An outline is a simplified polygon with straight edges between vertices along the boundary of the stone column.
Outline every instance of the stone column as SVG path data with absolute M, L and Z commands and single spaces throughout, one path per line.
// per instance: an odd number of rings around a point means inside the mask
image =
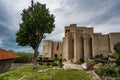
M 81 49 L 81 41 L 79 40 L 80 34 L 78 36 L 78 33 L 76 31 L 74 34 L 74 62 L 77 63 L 80 61 L 80 57 Z
M 87 62 L 88 60 L 89 57 L 90 59 L 90 51 L 91 53 L 90 46 L 90 39 L 88 34 L 84 34 L 84 61 Z

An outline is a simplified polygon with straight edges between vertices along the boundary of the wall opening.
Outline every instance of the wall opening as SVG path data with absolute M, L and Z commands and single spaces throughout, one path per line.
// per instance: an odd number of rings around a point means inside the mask
M 92 38 L 90 38 L 90 43 L 89 41 L 90 46 L 89 44 L 90 52 L 90 58 L 92 58 Z
M 84 62 L 84 38 L 82 38 L 82 57 L 81 57 Z
M 71 50 L 72 48 L 71 52 L 72 50 L 71 57 L 73 60 L 74 58 L 74 39 L 72 39 L 72 43 L 70 44 L 72 44 L 71 48 L 72 46 Z
M 54 54 L 54 58 L 58 58 L 58 55 L 56 54 Z

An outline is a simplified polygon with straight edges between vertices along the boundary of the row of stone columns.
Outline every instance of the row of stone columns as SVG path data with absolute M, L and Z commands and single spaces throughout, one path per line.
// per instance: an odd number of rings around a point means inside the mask
M 91 39 L 89 34 L 82 34 L 80 35 L 79 33 L 79 37 L 78 35 L 77 37 L 78 33 L 75 33 L 74 38 L 74 62 L 78 63 L 80 60 L 84 60 L 84 62 L 88 61 L 89 60 L 87 59 L 92 57 L 92 39 Z

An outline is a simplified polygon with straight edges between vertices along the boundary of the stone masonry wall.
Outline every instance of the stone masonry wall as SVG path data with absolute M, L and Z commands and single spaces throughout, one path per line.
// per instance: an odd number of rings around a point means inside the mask
M 54 58 L 56 53 L 57 57 L 62 57 L 63 51 L 63 47 L 62 49 L 63 46 L 61 42 L 53 42 L 52 48 L 53 46 L 53 53 L 52 51 L 53 55 L 53 59 Z M 59 44 L 58 52 L 56 52 L 56 49 L 58 45 Z
M 84 34 L 84 60 L 85 62 L 89 60 L 87 59 L 90 58 L 92 53 L 91 52 L 91 48 L 92 48 L 90 44 L 90 35 L 88 34 Z
M 52 41 L 48 40 L 46 40 L 45 42 L 44 40 L 43 51 L 43 56 L 46 57 L 53 58 L 53 56 L 52 49 L 53 51 L 52 45 L 53 45 Z
M 92 37 L 93 41 L 93 44 L 92 42 L 93 46 L 93 56 L 94 58 L 96 54 L 97 55 L 102 54 L 107 56 L 110 52 L 110 43 L 109 36 L 107 35 L 97 34 L 93 34 L 93 39 Z
M 74 62 L 76 63 L 80 61 L 80 58 L 84 57 L 80 55 L 84 53 L 81 52 L 83 51 L 82 46 L 82 39 L 80 35 L 79 36 L 78 38 L 77 34 L 80 32 L 75 32 L 74 35 Z
M 120 41 L 120 33 L 111 33 L 109 34 L 110 40 L 110 49 L 111 53 L 115 53 L 114 49 L 113 49 L 115 44 L 119 41 Z
M 51 58 L 54 58 L 55 53 L 56 54 L 60 57 L 62 56 L 62 58 L 68 60 L 69 62 L 69 60 L 74 62 L 77 63 L 82 59 L 86 62 L 88 59 L 89 58 L 95 57 L 97 55 L 102 54 L 106 56 L 110 53 L 114 53 L 113 46 L 114 48 L 114 44 L 116 44 L 119 40 L 120 42 L 120 33 L 112 33 L 104 35 L 100 33 L 94 33 L 94 31 L 93 27 L 85 27 L 83 26 L 79 27 L 78 28 L 76 24 L 70 24 L 70 25 L 65 27 L 65 37 L 63 38 L 63 42 L 61 43 L 59 43 L 59 50 L 57 54 L 56 51 L 56 47 L 58 43 L 59 42 L 48 41 L 50 40 L 45 41 L 43 47 L 43 55 Z

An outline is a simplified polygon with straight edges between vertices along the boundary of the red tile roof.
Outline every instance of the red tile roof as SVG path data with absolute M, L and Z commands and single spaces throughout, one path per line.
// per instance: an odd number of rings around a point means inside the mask
M 17 58 L 20 57 L 16 55 L 11 53 L 11 52 L 1 49 L 0 50 L 0 60 L 11 59 Z

